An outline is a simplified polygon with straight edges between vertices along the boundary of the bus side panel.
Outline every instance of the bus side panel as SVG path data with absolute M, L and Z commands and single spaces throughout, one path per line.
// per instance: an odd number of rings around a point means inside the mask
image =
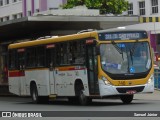
M 33 81 L 35 82 L 37 86 L 38 94 L 40 96 L 48 96 L 50 94 L 49 81 L 49 70 L 47 69 L 48 70 L 44 69 L 43 70 L 39 69 L 40 70 L 36 69 L 38 70 L 26 70 L 26 75 L 27 85 L 28 87 L 29 86 L 28 88 L 27 86 L 27 92 L 29 92 L 30 95 L 30 84 L 32 80 Z
M 85 93 L 88 97 L 89 93 L 88 84 L 87 74 L 87 70 L 85 69 L 83 70 L 69 70 L 65 71 L 61 70 L 56 70 L 57 72 L 55 73 L 56 87 L 56 92 L 58 95 L 59 96 L 75 96 L 75 80 L 80 79 L 78 80 L 82 80 L 85 90 Z
M 51 71 L 49 71 L 49 82 L 50 90 L 50 94 L 56 94 L 55 91 L 55 79 L 54 75 L 55 71 L 53 70 Z
M 27 95 L 26 92 L 26 84 L 25 75 L 23 71 L 15 70 L 13 71 L 9 71 L 9 90 L 10 92 L 20 96 L 24 96 Z
M 87 96 L 91 95 L 89 93 L 89 87 L 88 80 L 89 82 L 88 77 L 87 69 L 83 69 L 85 70 L 80 70 L 76 71 L 75 78 L 76 79 L 81 79 L 83 83 L 84 89 L 84 94 Z
M 17 95 L 20 95 L 20 87 L 21 89 L 20 82 L 21 82 L 18 77 L 9 77 L 9 92 Z
M 26 90 L 26 82 L 25 77 L 21 77 L 19 78 L 20 84 L 20 95 L 22 96 L 26 96 L 27 95 Z
M 55 74 L 55 78 L 56 84 L 55 83 L 56 87 L 55 85 L 56 89 L 56 94 L 59 96 L 72 96 L 76 95 L 74 93 L 74 72 L 68 71 L 66 71 L 56 70 Z

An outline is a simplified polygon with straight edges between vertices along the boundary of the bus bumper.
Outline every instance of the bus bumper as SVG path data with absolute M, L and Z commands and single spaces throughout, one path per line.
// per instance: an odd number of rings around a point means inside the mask
M 154 81 L 151 82 L 143 85 L 127 86 L 119 86 L 107 85 L 102 81 L 104 80 L 99 80 L 100 96 L 103 96 L 101 97 L 106 96 L 118 95 L 125 94 L 131 94 L 146 93 L 153 93 L 154 91 Z

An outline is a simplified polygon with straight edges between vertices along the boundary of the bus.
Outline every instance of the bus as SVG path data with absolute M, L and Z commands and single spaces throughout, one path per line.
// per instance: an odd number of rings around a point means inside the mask
M 96 99 L 112 97 L 118 97 L 124 104 L 128 104 L 132 102 L 134 94 L 145 93 L 153 93 L 154 89 L 154 74 L 152 55 L 151 48 L 149 39 L 146 31 L 142 30 L 122 30 L 118 29 L 116 30 L 96 30 L 69 35 L 61 36 L 57 37 L 43 38 L 35 40 L 30 41 L 11 44 L 8 47 L 8 63 L 9 91 L 14 94 L 21 96 L 31 96 L 33 103 L 40 103 L 46 101 L 53 98 L 54 99 L 61 97 L 66 97 L 70 102 L 77 101 L 82 105 L 86 105 L 90 103 L 92 99 Z

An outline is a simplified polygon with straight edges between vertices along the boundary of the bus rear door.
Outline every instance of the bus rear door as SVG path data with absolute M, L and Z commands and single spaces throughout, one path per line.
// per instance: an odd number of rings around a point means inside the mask
M 17 77 L 19 80 L 19 84 L 18 82 L 19 86 L 19 94 L 22 95 L 26 95 L 27 94 L 26 91 L 27 93 L 26 89 L 26 85 L 25 72 L 25 50 L 23 47 L 22 49 L 18 49 L 17 51 L 18 63 L 17 61 L 18 69 L 18 75 L 17 73 L 18 77 Z
M 56 94 L 55 87 L 55 74 L 54 76 L 55 72 L 55 67 L 54 69 L 55 63 L 55 45 L 53 44 L 49 44 L 51 45 L 46 45 L 46 62 L 49 69 L 49 84 L 50 94 Z

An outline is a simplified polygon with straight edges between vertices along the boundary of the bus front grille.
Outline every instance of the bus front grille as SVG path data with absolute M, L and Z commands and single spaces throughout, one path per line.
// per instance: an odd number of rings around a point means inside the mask
M 141 87 L 135 87 L 123 88 L 116 88 L 119 93 L 125 93 L 130 90 L 135 90 L 137 92 L 142 92 L 144 88 L 144 86 L 139 86 Z

